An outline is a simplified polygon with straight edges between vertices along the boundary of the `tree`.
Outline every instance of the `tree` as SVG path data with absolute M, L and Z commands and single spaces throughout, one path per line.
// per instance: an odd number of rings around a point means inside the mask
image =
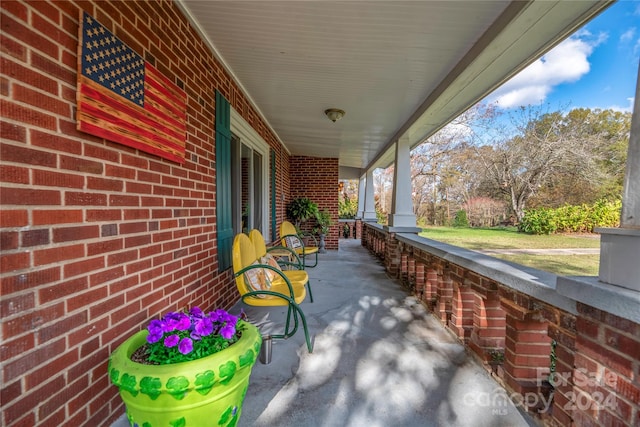
M 505 195 L 518 221 L 522 219 L 528 202 L 538 193 L 547 190 L 560 188 L 556 184 L 564 180 L 568 182 L 579 182 L 585 190 L 596 188 L 607 179 L 607 171 L 602 166 L 614 161 L 614 169 L 621 164 L 617 159 L 607 160 L 607 153 L 617 153 L 619 150 L 615 144 L 624 144 L 619 140 L 624 139 L 625 131 L 624 118 L 598 111 L 582 110 L 574 110 L 565 115 L 560 112 L 544 112 L 541 108 L 529 106 L 520 108 L 511 118 L 513 132 L 511 136 L 494 142 L 490 150 L 477 149 L 478 157 L 485 166 L 487 174 L 495 190 Z M 574 184 L 568 188 L 563 188 L 562 195 L 556 196 L 561 200 L 566 200 L 566 193 L 579 187 Z

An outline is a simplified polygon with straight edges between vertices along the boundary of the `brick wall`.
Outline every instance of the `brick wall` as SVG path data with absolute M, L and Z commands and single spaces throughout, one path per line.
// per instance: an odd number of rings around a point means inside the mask
M 409 290 L 487 367 L 521 407 L 549 426 L 640 426 L 640 324 L 576 301 L 577 313 L 571 313 L 419 248 L 396 238 L 395 234 L 364 224 L 361 243 L 383 260 L 388 273 L 408 286 Z M 551 356 L 553 352 L 555 367 L 551 373 Z
M 296 198 L 306 197 L 318 204 L 319 211 L 325 210 L 330 213 L 333 224 L 326 239 L 326 249 L 338 249 L 338 243 L 340 228 L 338 222 L 338 195 L 339 167 L 337 158 L 321 158 L 301 156 L 292 156 L 290 160 L 290 198 L 287 202 Z M 302 228 L 306 231 L 311 231 L 315 224 L 315 220 L 309 220 Z
M 215 89 L 219 90 L 275 151 L 277 160 L 277 195 L 289 195 L 289 156 L 237 86 L 171 1 L 157 1 L 151 6 L 137 2 L 113 1 L 90 2 L 5 1 L 1 2 L 2 49 L 0 89 L 2 96 L 0 167 L 2 213 L 0 217 L 1 271 L 1 426 L 107 426 L 124 411 L 115 387 L 109 385 L 106 370 L 108 356 L 125 338 L 159 314 L 186 306 L 229 307 L 237 298 L 230 272 L 218 274 L 215 217 Z M 171 79 L 183 82 L 187 97 L 187 126 L 186 163 L 181 165 L 76 131 L 75 108 L 78 19 L 82 7 Z M 277 217 L 280 222 L 284 215 L 284 200 L 277 196 Z

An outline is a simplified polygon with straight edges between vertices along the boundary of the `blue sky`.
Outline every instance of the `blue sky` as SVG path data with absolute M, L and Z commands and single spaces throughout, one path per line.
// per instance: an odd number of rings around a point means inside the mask
M 497 102 L 498 106 L 508 110 L 523 105 L 549 104 L 552 109 L 570 109 L 579 107 L 609 109 L 631 112 L 632 108 L 640 57 L 640 0 L 621 0 L 611 6 L 586 25 L 506 83 L 487 98 L 486 102 Z

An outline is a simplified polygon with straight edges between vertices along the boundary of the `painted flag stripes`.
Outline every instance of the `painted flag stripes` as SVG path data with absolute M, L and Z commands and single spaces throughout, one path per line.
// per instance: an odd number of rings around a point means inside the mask
M 87 13 L 83 11 L 80 32 L 78 86 L 77 99 L 78 103 L 77 126 L 81 131 L 138 149 L 180 163 L 184 163 L 186 124 L 185 116 L 186 100 L 185 93 L 148 63 L 137 53 L 127 46 Z

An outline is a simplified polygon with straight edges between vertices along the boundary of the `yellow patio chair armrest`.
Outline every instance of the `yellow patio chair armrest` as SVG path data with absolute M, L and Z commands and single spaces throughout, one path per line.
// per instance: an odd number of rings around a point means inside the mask
M 307 238 L 311 238 L 313 240 L 314 244 L 313 246 L 318 246 L 318 242 L 316 238 L 312 233 L 306 232 L 300 232 L 299 235 L 301 237 Z M 303 244 L 304 246 L 304 241 Z
M 287 237 L 293 237 L 297 238 L 300 242 L 303 248 L 305 245 L 301 235 L 299 234 L 288 234 L 280 237 L 282 238 L 280 239 L 285 239 L 285 241 Z
M 292 286 L 289 280 L 284 273 L 280 270 L 276 268 L 269 265 L 257 264 L 252 264 L 243 268 L 234 274 L 234 278 L 244 273 L 249 270 L 253 269 L 260 268 L 271 270 L 277 273 L 286 283 L 290 293 L 290 298 L 295 300 L 295 294 Z M 257 292 L 266 292 L 264 291 L 252 291 L 248 293 Z M 279 293 L 273 292 L 273 294 L 284 295 Z
M 289 302 L 290 303 L 295 303 L 294 299 L 287 296 L 281 293 L 267 290 L 259 290 L 255 291 L 252 291 L 248 292 L 241 296 L 241 297 L 244 301 L 244 298 L 249 297 L 260 295 L 266 295 L 281 298 Z
M 290 255 L 290 259 L 292 258 L 296 260 L 294 262 L 290 261 L 284 261 L 278 260 L 278 264 L 282 265 L 293 266 L 299 269 L 303 269 L 302 261 L 296 252 L 292 249 L 288 247 L 284 246 L 273 246 L 267 248 L 267 253 L 273 250 L 283 250 L 287 251 Z

